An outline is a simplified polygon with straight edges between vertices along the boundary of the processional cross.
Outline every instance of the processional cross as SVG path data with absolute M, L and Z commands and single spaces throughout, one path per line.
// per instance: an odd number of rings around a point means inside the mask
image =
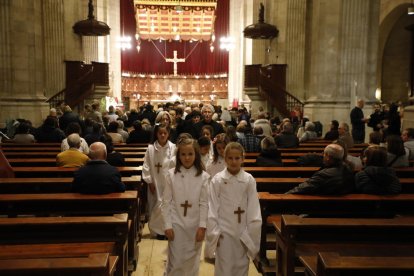
M 187 199 L 184 204 L 183 202 L 180 206 L 184 208 L 184 217 L 186 217 L 187 213 L 187 209 L 192 207 L 192 204 L 189 204 Z
M 166 62 L 173 62 L 174 64 L 174 76 L 175 76 L 179 75 L 177 73 L 178 70 L 177 67 L 177 63 L 180 62 L 185 62 L 185 58 L 177 58 L 177 51 L 173 51 L 174 57 L 175 58 L 165 58 Z

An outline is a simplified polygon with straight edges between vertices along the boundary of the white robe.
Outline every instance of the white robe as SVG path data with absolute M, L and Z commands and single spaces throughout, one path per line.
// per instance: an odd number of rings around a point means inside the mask
M 154 183 L 156 188 L 155 194 L 151 194 L 149 186 L 147 190 L 147 209 L 149 216 L 149 220 L 148 224 L 151 234 L 153 235 L 157 234 L 164 235 L 163 221 L 160 208 L 165 184 L 165 178 L 167 171 L 175 165 L 175 144 L 168 141 L 162 148 L 157 140 L 153 145 L 149 145 L 145 154 L 142 172 L 142 179 L 148 184 Z M 158 172 L 157 164 L 161 164 L 162 166 Z
M 207 172 L 210 176 L 212 178 L 218 173 L 225 169 L 226 167 L 226 165 L 224 160 L 220 155 L 217 160 L 217 162 L 212 161 L 209 165 L 206 170 Z
M 162 207 L 161 208 L 164 221 L 164 229 L 173 229 L 174 233 L 174 240 L 168 242 L 168 258 L 166 268 L 166 275 L 173 276 L 198 275 L 202 242 L 196 242 L 195 240 L 197 229 L 200 227 L 206 228 L 208 211 L 208 186 L 209 175 L 203 171 L 201 175 L 197 176 L 195 166 L 189 169 L 181 167 L 180 172 L 174 173 L 174 168 L 169 170 L 166 179 L 166 185 L 164 190 Z M 186 217 L 184 215 L 184 206 L 180 206 L 186 202 L 192 206 L 187 209 Z
M 201 160 L 204 166 L 204 168 L 206 168 L 211 164 L 212 160 L 212 159 L 209 153 L 205 155 L 201 155 Z
M 262 221 L 259 202 L 256 187 L 256 183 L 252 175 L 242 170 L 235 176 L 231 174 L 225 169 L 214 176 L 210 183 L 209 210 L 205 253 L 211 258 L 215 256 L 215 276 L 240 275 L 247 275 L 248 271 L 249 261 L 248 257 L 254 259 L 259 252 Z M 238 216 L 235 212 L 239 208 L 244 211 L 241 215 L 239 224 Z

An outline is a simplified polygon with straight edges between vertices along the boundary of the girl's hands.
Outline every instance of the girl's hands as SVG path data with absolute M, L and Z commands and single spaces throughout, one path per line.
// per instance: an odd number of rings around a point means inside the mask
M 166 229 L 165 231 L 165 235 L 169 241 L 173 241 L 174 239 L 174 233 L 173 229 Z
M 196 242 L 202 242 L 204 240 L 206 228 L 202 227 L 200 227 L 197 229 L 196 236 Z

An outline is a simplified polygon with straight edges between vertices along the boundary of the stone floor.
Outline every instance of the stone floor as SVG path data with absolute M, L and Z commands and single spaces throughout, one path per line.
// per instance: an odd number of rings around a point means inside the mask
M 143 237 L 139 245 L 139 260 L 137 270 L 131 275 L 136 276 L 162 276 L 164 272 L 164 268 L 167 256 L 166 253 L 167 241 L 163 241 L 152 239 L 150 239 L 149 234 L 148 228 L 146 226 L 144 229 Z M 200 276 L 210 276 L 214 275 L 214 265 L 204 261 L 203 256 L 201 256 L 200 265 Z M 249 270 L 249 276 L 261 275 L 257 271 L 253 263 L 250 263 Z

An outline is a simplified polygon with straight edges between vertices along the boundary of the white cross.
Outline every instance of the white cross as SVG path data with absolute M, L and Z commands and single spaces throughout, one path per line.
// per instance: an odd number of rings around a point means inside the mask
M 182 59 L 177 58 L 177 51 L 173 51 L 174 55 L 174 58 L 166 58 L 166 62 L 173 62 L 174 64 L 174 76 L 175 76 L 179 75 L 177 73 L 177 63 L 180 62 L 185 62 L 185 58 L 180 58 Z

